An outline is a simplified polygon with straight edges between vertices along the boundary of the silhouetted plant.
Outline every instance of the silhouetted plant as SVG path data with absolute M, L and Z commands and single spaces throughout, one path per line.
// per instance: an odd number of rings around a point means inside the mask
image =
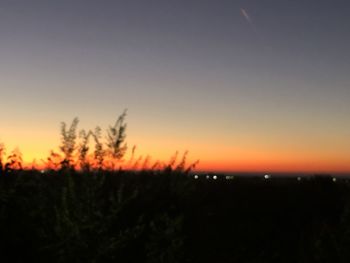
M 100 126 L 93 131 L 82 130 L 77 136 L 78 118 L 75 118 L 69 127 L 63 122 L 61 123 L 59 153 L 52 151 L 44 162 L 46 170 L 38 172 L 34 161 L 32 166 L 33 170 L 22 170 L 22 154 L 17 148 L 8 156 L 5 167 L 11 176 L 0 176 L 0 249 L 17 248 L 20 253 L 14 256 L 13 262 L 22 262 L 26 259 L 38 262 L 116 262 L 184 262 L 184 232 L 182 212 L 174 211 L 181 207 L 181 202 L 189 188 L 180 180 L 188 180 L 190 177 L 166 176 L 154 176 L 154 181 L 147 178 L 143 174 L 163 175 L 165 165 L 157 161 L 152 164 L 150 156 L 135 158 L 136 146 L 132 148 L 128 168 L 132 167 L 141 173 L 121 171 L 109 171 L 108 161 L 112 160 L 113 164 L 122 160 L 127 150 L 125 139 L 126 126 L 124 122 L 126 115 L 126 110 L 108 130 L 107 137 L 102 138 Z M 185 152 L 182 162 L 176 165 L 177 153 L 173 157 L 168 165 L 172 171 L 184 172 L 187 152 Z M 0 143 L 0 173 L 4 164 L 4 146 Z M 67 170 L 80 168 L 84 173 Z M 169 200 L 176 201 L 169 206 L 166 205 Z M 89 169 L 98 168 L 98 172 Z M 123 256 L 128 259 L 123 261 Z
M 126 115 L 126 109 L 118 118 L 114 126 L 110 126 L 107 131 L 107 150 L 113 161 L 117 161 L 123 158 L 127 149 L 127 145 L 124 142 L 126 138 L 126 126 L 127 126 L 124 122 Z
M 103 148 L 103 145 L 101 141 L 101 128 L 98 126 L 97 126 L 92 134 L 95 144 L 94 155 L 95 167 L 101 170 L 103 168 L 105 156 L 105 152 Z
M 186 162 L 188 153 L 188 151 L 185 151 L 179 164 L 176 166 L 175 171 L 179 172 L 183 172 L 185 169 Z
M 199 163 L 199 160 L 197 160 L 191 164 L 186 168 L 185 173 L 187 174 L 194 170 Z
M 138 159 L 136 159 L 136 160 L 132 166 L 132 170 L 137 170 L 138 169 L 140 164 L 143 159 L 143 158 L 142 154 L 141 157 L 140 155 Z
M 7 158 L 7 161 L 5 165 L 5 171 L 8 172 L 15 170 L 19 170 L 23 169 L 22 163 L 23 163 L 22 155 L 21 151 L 17 148 L 15 148 Z
M 189 173 L 198 165 L 199 161 L 200 160 L 198 160 L 191 164 L 186 168 L 187 159 L 188 151 L 185 151 L 183 154 L 181 161 L 177 164 L 178 152 L 177 150 L 174 155 L 171 158 L 168 164 L 165 165 L 163 169 L 166 172 L 170 173 L 172 172 L 188 174 Z
M 153 171 L 157 170 L 160 166 L 160 162 L 159 161 L 155 161 L 155 163 L 151 166 L 151 170 Z
M 0 143 L 0 173 L 2 172 L 4 167 L 3 166 L 3 160 L 5 153 L 5 147 L 3 143 Z
M 148 170 L 149 166 L 148 168 L 149 165 L 149 161 L 150 163 L 151 157 L 148 155 L 147 155 L 142 165 L 142 170 Z
M 89 149 L 89 140 L 91 135 L 92 135 L 91 131 L 86 132 L 85 130 L 81 130 L 79 136 L 81 139 L 82 140 L 80 144 L 79 145 L 78 151 L 79 153 L 79 158 L 78 156 L 80 168 L 85 171 L 88 171 L 90 168 L 90 164 L 88 160 L 87 161 L 87 157 Z
M 46 169 L 53 170 L 58 170 L 60 167 L 62 163 L 62 156 L 59 154 L 53 151 L 51 151 L 49 157 L 48 157 L 46 162 L 44 162 L 45 164 Z
M 64 158 L 62 162 L 62 168 L 68 168 L 74 167 L 73 162 L 74 162 L 73 155 L 76 148 L 76 140 L 77 136 L 76 132 L 79 121 L 79 119 L 78 118 L 74 118 L 68 130 L 67 129 L 65 121 L 61 123 L 61 144 L 60 149 L 63 153 L 64 154 Z
M 168 164 L 169 168 L 170 166 L 172 169 L 175 164 L 177 160 L 179 152 L 177 150 L 175 153 L 171 158 Z

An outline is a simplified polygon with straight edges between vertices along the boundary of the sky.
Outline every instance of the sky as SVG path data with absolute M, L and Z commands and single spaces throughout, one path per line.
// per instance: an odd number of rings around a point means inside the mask
M 62 121 L 69 123 L 75 116 L 80 118 L 80 128 L 93 129 L 97 124 L 106 129 L 127 108 L 127 142 L 129 146 L 137 145 L 137 154 L 151 156 L 152 160 L 169 160 L 175 151 L 189 151 L 189 161 L 200 160 L 198 169 L 205 171 L 270 171 L 350 172 L 350 51 L 350 2 L 345 0 L 308 0 L 173 0 L 166 1 L 156 0 L 52 0 L 0 0 L 0 110 L 1 114 L 0 141 L 5 143 L 8 153 L 17 146 L 22 151 L 26 162 L 45 158 L 52 149 L 57 149 L 60 138 L 59 128 Z

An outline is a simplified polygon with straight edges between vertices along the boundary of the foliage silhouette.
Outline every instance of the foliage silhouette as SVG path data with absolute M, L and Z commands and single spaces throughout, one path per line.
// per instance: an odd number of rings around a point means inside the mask
M 81 130 L 79 134 L 79 136 L 81 139 L 82 140 L 79 146 L 79 151 L 78 149 L 79 154 L 79 158 L 78 156 L 80 168 L 84 171 L 89 171 L 91 166 L 87 158 L 88 153 L 89 149 L 89 140 L 92 135 L 92 132 L 90 131 L 86 132 L 85 130 Z
M 109 153 L 114 160 L 119 160 L 124 156 L 127 149 L 127 145 L 123 144 L 126 138 L 126 133 L 125 135 L 127 125 L 124 123 L 126 115 L 126 110 L 124 110 L 124 111 L 118 118 L 114 126 L 110 126 L 108 130 L 107 131 L 107 148 Z
M 168 195 L 170 199 L 177 200 L 176 196 L 183 198 L 190 188 L 186 176 L 196 164 L 186 166 L 187 151 L 177 165 L 177 158 L 173 158 L 167 165 L 156 160 L 152 164 L 150 155 L 136 157 L 136 146 L 133 147 L 126 169 L 116 169 L 116 165 L 123 160 L 127 150 L 126 137 L 125 110 L 119 117 L 114 125 L 106 129 L 107 135 L 103 141 L 102 130 L 98 125 L 94 130 L 78 130 L 79 119 L 75 117 L 69 127 L 65 122 L 61 122 L 59 152 L 52 150 L 46 160 L 41 160 L 45 166 L 39 172 L 33 162 L 32 169 L 23 169 L 22 153 L 17 148 L 6 157 L 5 146 L 0 143 L 0 250 L 5 261 L 21 262 L 31 260 L 38 262 L 112 262 L 116 261 L 127 262 L 184 262 L 185 237 L 184 232 L 184 217 L 179 207 L 175 209 L 157 201 Z M 11 254 L 14 249 L 22 253 Z
M 74 152 L 76 149 L 77 127 L 79 122 L 79 118 L 74 118 L 68 130 L 67 131 L 67 126 L 65 122 L 61 122 L 61 144 L 60 149 L 64 155 L 64 158 L 62 162 L 62 168 L 69 168 L 74 167 L 73 161 L 74 163 L 73 156 Z
M 22 165 L 23 162 L 22 155 L 21 151 L 17 148 L 15 148 L 7 158 L 7 161 L 5 165 L 5 172 L 10 172 L 16 170 L 22 170 L 23 166 Z
M 103 145 L 101 141 L 101 129 L 98 125 L 95 129 L 94 133 L 92 133 L 93 139 L 94 137 L 95 145 L 94 156 L 95 166 L 100 170 L 104 169 L 103 168 L 105 157 L 105 152 L 103 148 Z
M 2 173 L 4 168 L 3 159 L 6 152 L 5 147 L 3 143 L 0 143 L 0 174 Z

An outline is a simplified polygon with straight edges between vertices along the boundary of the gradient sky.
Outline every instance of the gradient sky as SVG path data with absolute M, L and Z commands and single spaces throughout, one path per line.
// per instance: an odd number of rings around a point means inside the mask
M 350 171 L 350 1 L 296 0 L 196 0 L 157 1 L 149 0 L 55 0 L 0 0 L 0 109 L 1 113 L 0 140 L 6 144 L 8 152 L 16 146 L 20 147 L 26 161 L 43 158 L 59 144 L 59 127 L 61 121 L 69 122 L 77 115 L 81 121 L 80 128 L 108 127 L 124 109 L 128 109 L 128 145 L 137 145 L 139 154 L 150 154 L 153 159 L 168 160 L 175 151 L 190 150 L 190 160 L 200 159 L 199 170 L 266 171 Z

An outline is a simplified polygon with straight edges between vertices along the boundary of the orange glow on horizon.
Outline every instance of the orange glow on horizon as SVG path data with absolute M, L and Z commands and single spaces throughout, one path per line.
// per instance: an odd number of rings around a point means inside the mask
M 307 172 L 314 173 L 329 172 L 346 173 L 350 171 L 350 162 L 346 162 L 346 160 L 317 160 L 296 158 L 292 158 L 287 160 L 283 158 L 277 159 L 262 158 L 257 156 L 241 156 L 240 158 L 229 160 L 226 157 L 224 160 L 220 160 L 220 156 L 217 156 L 217 160 L 211 160 L 207 158 L 195 158 L 194 155 L 190 152 L 187 157 L 186 165 L 188 166 L 199 159 L 199 163 L 194 170 L 198 172 L 281 172 Z M 161 164 L 167 164 L 173 156 L 174 152 L 170 155 L 158 153 L 153 155 L 140 152 L 134 156 L 133 163 L 142 156 L 142 159 L 139 163 L 139 168 L 142 166 L 147 156 L 149 156 L 148 167 L 152 167 L 157 161 Z M 40 169 L 44 169 L 44 162 L 47 158 L 49 154 L 40 156 L 35 154 L 35 152 L 30 152 L 32 153 L 23 156 L 24 165 L 28 168 L 32 167 L 34 161 L 34 167 Z M 124 168 L 130 168 L 131 148 L 122 161 L 118 164 Z M 178 152 L 177 163 L 181 161 L 184 152 Z M 236 156 L 233 153 L 232 156 Z
M 129 142 L 134 142 L 137 146 L 134 158 L 134 162 L 141 156 L 143 158 L 138 165 L 142 166 L 146 157 L 149 156 L 148 166 L 151 167 L 157 161 L 166 165 L 178 149 L 178 153 L 177 164 L 181 159 L 183 154 L 188 148 L 189 152 L 187 159 L 187 166 L 199 159 L 199 163 L 196 167 L 194 171 L 203 172 L 209 171 L 222 172 L 300 172 L 320 173 L 325 172 L 350 173 L 350 158 L 348 158 L 347 145 L 339 143 L 335 146 L 331 143 L 324 143 L 322 150 L 316 147 L 311 147 L 307 144 L 293 145 L 294 144 L 279 146 L 273 141 L 268 141 L 263 145 L 260 140 L 248 140 L 248 138 L 238 138 L 237 141 L 230 142 L 225 144 L 224 140 L 213 141 L 203 144 L 203 138 L 196 138 L 189 140 L 174 137 L 164 136 L 160 137 L 148 135 L 140 136 L 132 134 L 126 138 L 129 146 L 123 162 L 120 163 L 124 168 L 128 166 L 131 154 L 132 144 Z M 25 167 L 31 168 L 35 159 L 35 166 L 39 169 L 43 168 L 51 150 L 58 152 L 59 139 L 59 135 L 56 130 L 55 133 L 49 134 L 42 132 L 35 136 L 26 137 L 22 134 L 8 132 L 8 136 L 1 138 L 6 147 L 6 151 L 7 155 L 17 147 L 23 152 L 23 160 Z M 13 139 L 17 137 L 22 139 Z

